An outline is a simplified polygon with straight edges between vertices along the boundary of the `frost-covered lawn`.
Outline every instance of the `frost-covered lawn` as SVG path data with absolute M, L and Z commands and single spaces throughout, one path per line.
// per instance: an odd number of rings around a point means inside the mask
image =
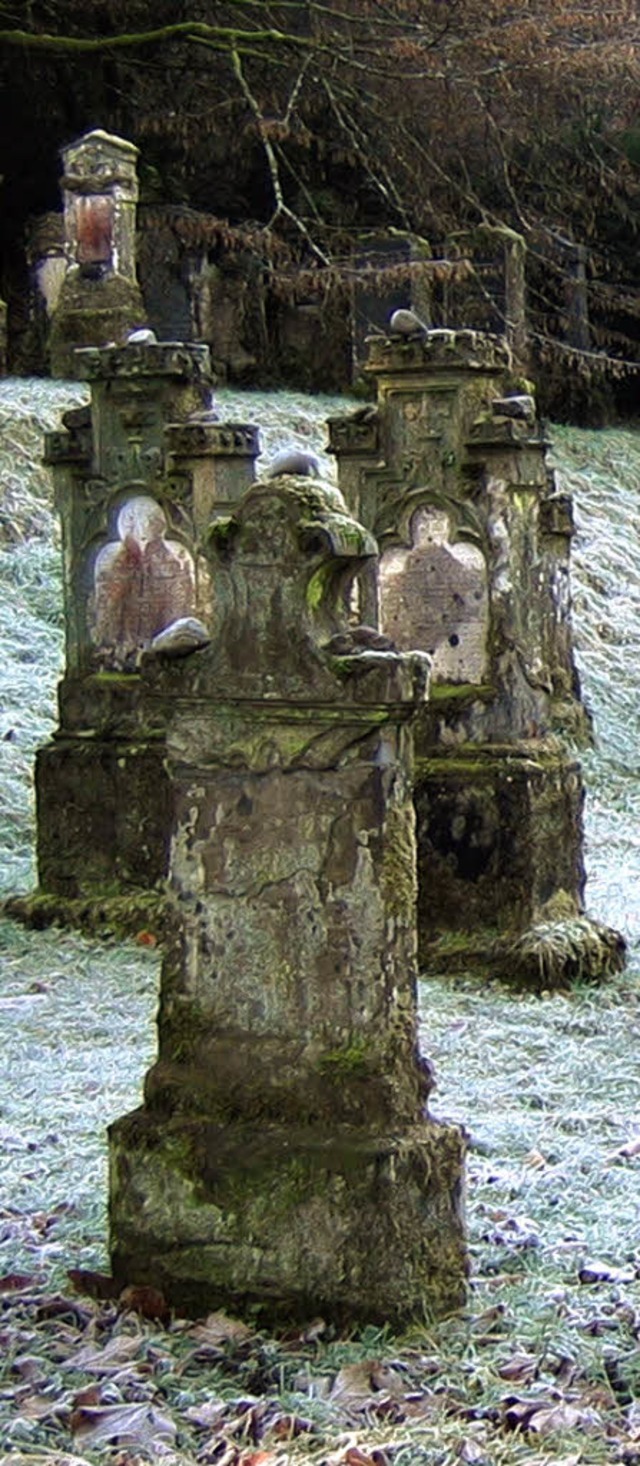
M 17 1459 L 49 1463 L 61 1453 L 95 1461 L 115 1452 L 120 1466 L 156 1455 L 214 1466 L 264 1466 L 306 1460 L 343 1466 L 451 1466 L 455 1463 L 640 1462 L 640 1123 L 638 966 L 609 988 L 538 998 L 512 996 L 493 986 L 432 980 L 422 990 L 424 1046 L 437 1067 L 434 1113 L 463 1121 L 470 1131 L 469 1200 L 473 1277 L 465 1316 L 399 1340 L 371 1330 L 358 1340 L 339 1341 L 317 1320 L 307 1334 L 276 1340 L 218 1319 L 205 1328 L 173 1322 L 170 1328 L 73 1291 L 67 1270 L 106 1271 L 106 1124 L 139 1102 L 142 1078 L 153 1054 L 158 955 L 132 944 L 101 944 L 61 931 L 32 932 L 0 922 L 0 1135 L 3 1157 L 0 1203 L 0 1444 Z M 635 546 L 640 516 L 640 433 L 562 430 L 555 435 L 563 479 L 577 495 L 579 524 L 575 585 L 582 673 L 600 744 L 588 762 L 590 893 L 593 910 L 639 939 L 640 791 L 635 733 L 640 692 L 640 568 Z M 53 426 L 62 406 L 81 400 L 81 389 L 41 383 L 0 383 L 0 638 L 0 799 L 4 889 L 27 888 L 32 879 L 30 769 L 34 749 L 52 730 L 61 641 L 58 560 L 48 478 L 38 464 L 42 426 Z M 321 425 L 336 401 L 220 393 L 224 415 L 269 424 L 268 451 L 286 436 L 317 450 L 324 442 Z

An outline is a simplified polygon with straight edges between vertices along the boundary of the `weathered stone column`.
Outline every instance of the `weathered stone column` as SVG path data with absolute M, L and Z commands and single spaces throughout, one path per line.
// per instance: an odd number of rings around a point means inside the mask
M 163 964 L 157 1062 L 147 1077 L 144 1106 L 111 1127 L 111 1249 L 117 1280 L 155 1283 L 176 1306 L 190 1310 L 258 1303 L 265 1319 L 323 1313 L 342 1323 L 377 1319 L 397 1325 L 453 1308 L 462 1301 L 466 1266 L 461 1199 L 462 1135 L 425 1117 L 428 1069 L 417 1056 L 415 983 L 415 849 L 411 770 L 411 722 L 425 695 L 428 660 L 419 654 L 388 653 L 370 628 L 350 628 L 341 609 L 355 570 L 374 556 L 375 542 L 348 514 L 340 494 L 322 484 L 288 476 L 252 487 L 229 519 L 213 526 L 210 555 L 215 611 L 211 646 L 176 664 L 149 653 L 142 673 L 162 705 L 174 706 L 166 741 L 174 813 L 170 877 L 174 935 Z
M 62 150 L 66 274 L 55 305 L 50 336 L 51 369 L 54 376 L 75 377 L 75 347 L 100 346 L 112 341 L 122 345 L 132 328 L 144 322 L 145 312 L 135 272 L 135 235 L 138 189 L 136 165 L 139 151 L 131 142 L 95 129 Z
M 92 405 L 65 413 L 63 430 L 47 435 L 46 460 L 52 466 L 63 540 L 66 647 L 66 670 L 59 687 L 60 726 L 53 740 L 38 752 L 36 768 L 40 889 L 59 896 L 104 898 L 155 886 L 167 870 L 169 823 L 163 741 L 165 719 L 156 702 L 151 717 L 140 673 L 140 657 L 154 636 L 184 616 L 210 621 L 211 589 L 204 544 L 212 519 L 246 490 L 259 449 L 257 428 L 218 422 L 210 407 L 211 377 L 207 347 L 154 342 L 78 351 L 77 375 L 91 384 Z

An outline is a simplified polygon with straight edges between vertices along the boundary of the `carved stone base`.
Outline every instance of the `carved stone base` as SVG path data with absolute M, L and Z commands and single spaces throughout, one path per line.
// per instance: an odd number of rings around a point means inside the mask
M 52 375 L 65 380 L 76 379 L 78 370 L 74 355 L 75 348 L 104 346 L 109 343 L 122 344 L 133 329 L 145 323 L 146 314 L 139 288 L 132 282 L 116 275 L 103 280 L 91 281 L 76 277 L 65 281 L 51 327 L 49 346 L 50 363 Z
M 46 892 L 70 898 L 125 895 L 135 888 L 152 889 L 167 874 L 171 818 L 168 782 L 163 759 L 164 745 L 145 746 L 134 742 L 61 736 L 39 750 L 36 758 L 37 852 L 40 889 Z
M 467 1267 L 461 1197 L 464 1138 L 459 1129 L 428 1120 L 398 1133 L 380 1134 L 354 1127 L 335 1129 L 217 1125 L 200 1118 L 156 1116 L 141 1109 L 117 1121 L 110 1129 L 112 1266 L 118 1283 L 152 1284 L 162 1289 L 169 1303 L 194 1315 L 219 1307 L 257 1305 L 265 1322 L 324 1314 L 340 1324 L 389 1323 L 396 1327 L 451 1311 L 463 1303 Z
M 415 789 L 418 847 L 418 922 L 420 966 L 442 971 L 447 966 L 463 967 L 469 960 L 485 957 L 497 937 L 522 931 L 552 898 L 563 892 L 579 906 L 583 894 L 582 815 L 584 792 L 579 766 L 557 747 L 546 749 L 538 743 L 528 751 L 521 746 L 466 746 L 458 750 L 437 750 L 417 761 Z

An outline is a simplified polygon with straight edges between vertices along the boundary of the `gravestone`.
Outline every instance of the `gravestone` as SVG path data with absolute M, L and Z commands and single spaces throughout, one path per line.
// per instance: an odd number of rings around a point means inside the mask
M 348 513 L 339 492 L 315 480 L 286 475 L 250 487 L 230 517 L 214 524 L 206 548 L 212 587 L 211 644 L 176 664 L 151 647 L 141 663 L 147 703 L 170 709 L 165 748 L 173 828 L 169 888 L 172 932 L 162 970 L 158 1059 L 146 1079 L 144 1105 L 111 1126 L 111 1251 L 116 1280 L 160 1286 L 173 1306 L 200 1313 L 210 1307 L 257 1306 L 264 1321 L 322 1314 L 343 1325 L 373 1321 L 399 1326 L 456 1308 L 464 1296 L 466 1257 L 461 1197 L 463 1140 L 458 1128 L 434 1122 L 425 1111 L 430 1073 L 417 1048 L 415 973 L 415 842 L 411 763 L 412 723 L 426 696 L 429 660 L 420 654 L 385 652 L 372 628 L 353 628 L 343 612 L 354 574 L 375 559 L 376 542 Z
M 421 961 L 442 966 L 450 933 L 465 934 L 453 961 L 490 950 L 497 935 L 520 931 L 561 894 L 578 909 L 583 897 L 582 782 L 577 764 L 557 740 L 558 730 L 584 737 L 588 729 L 573 658 L 569 609 L 569 549 L 573 529 L 570 501 L 558 492 L 546 460 L 548 443 L 531 394 L 513 380 L 510 351 L 504 340 L 470 331 L 431 330 L 405 337 L 371 337 L 367 369 L 377 388 L 377 404 L 330 422 L 331 446 L 338 460 L 339 482 L 351 509 L 377 537 L 382 555 L 375 573 L 361 576 L 360 603 L 368 619 L 379 616 L 382 628 L 402 647 L 414 644 L 433 656 L 432 692 L 418 722 L 415 796 L 418 820 L 419 924 Z
M 78 351 L 75 372 L 91 385 L 92 405 L 65 413 L 61 431 L 47 435 L 46 460 L 53 468 L 56 502 L 62 522 L 66 647 L 66 667 L 59 689 L 59 727 L 50 743 L 38 751 L 36 769 L 38 869 L 41 890 L 53 896 L 75 898 L 122 896 L 158 885 L 166 873 L 170 830 L 167 782 L 164 765 L 164 713 L 157 705 L 147 706 L 139 659 L 154 637 L 187 616 L 207 623 L 211 613 L 211 589 L 204 545 L 213 518 L 227 512 L 253 478 L 259 438 L 253 425 L 220 422 L 210 406 L 211 378 L 206 346 L 134 342 L 124 346 Z
M 136 205 L 138 196 L 137 167 L 138 149 L 128 141 L 98 129 L 88 133 L 62 150 L 63 182 L 65 275 L 52 300 L 53 309 L 49 345 L 52 375 L 65 378 L 75 377 L 75 348 L 123 343 L 131 330 L 145 321 L 145 310 L 136 277 L 135 260 Z

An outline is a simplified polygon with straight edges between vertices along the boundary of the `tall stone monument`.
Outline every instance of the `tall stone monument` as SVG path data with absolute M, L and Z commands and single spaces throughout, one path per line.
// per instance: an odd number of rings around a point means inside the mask
M 111 1243 L 114 1274 L 119 1282 L 154 1283 L 180 1309 L 257 1304 L 264 1321 L 322 1313 L 343 1324 L 373 1320 L 398 1325 L 450 1310 L 463 1299 L 466 1265 L 461 1195 L 463 1142 L 460 1131 L 427 1118 L 428 1070 L 417 1049 L 415 978 L 415 849 L 410 727 L 426 695 L 429 659 L 409 651 L 394 654 L 372 628 L 353 626 L 344 612 L 355 573 L 374 564 L 376 542 L 348 513 L 339 492 L 319 482 L 288 475 L 250 487 L 230 516 L 214 524 L 205 548 L 211 586 L 210 645 L 176 662 L 152 645 L 141 661 L 147 707 L 169 708 L 166 755 L 172 831 L 169 891 L 172 932 L 162 970 L 158 1060 L 146 1078 L 144 1106 L 111 1127 Z
M 432 694 L 418 721 L 415 795 L 418 820 L 420 958 L 442 966 L 447 942 L 456 935 L 455 961 L 461 961 L 466 933 L 469 952 L 486 952 L 500 933 L 521 931 L 557 897 L 579 910 L 584 882 L 581 815 L 583 792 L 579 768 L 557 737 L 558 731 L 584 736 L 587 725 L 573 660 L 569 611 L 569 550 L 573 529 L 570 500 L 559 492 L 546 461 L 548 443 L 529 390 L 513 385 L 510 350 L 504 340 L 472 331 L 416 330 L 414 334 L 371 337 L 367 369 L 377 388 L 376 405 L 330 422 L 331 445 L 338 461 L 339 482 L 351 509 L 378 538 L 381 560 L 361 579 L 359 595 L 364 619 L 377 620 L 398 648 L 421 647 L 433 657 Z
M 145 312 L 136 276 L 135 259 L 136 206 L 138 195 L 137 168 L 138 149 L 130 142 L 98 129 L 90 132 L 63 149 L 64 250 L 66 267 L 61 287 L 56 294 L 49 344 L 52 375 L 65 378 L 75 377 L 75 348 L 124 343 L 130 330 L 145 321 Z
M 103 899 L 152 888 L 166 875 L 170 832 L 167 782 L 164 764 L 164 720 L 156 701 L 149 710 L 140 671 L 140 658 L 154 636 L 184 617 L 209 621 L 211 588 L 204 547 L 213 517 L 226 512 L 253 479 L 259 437 L 253 425 L 220 422 L 210 406 L 211 378 L 207 347 L 136 341 L 123 346 L 77 351 L 75 373 L 91 384 L 92 405 L 65 413 L 62 430 L 47 436 L 46 459 L 53 469 L 56 500 L 62 523 L 66 642 L 66 667 L 59 689 L 60 725 L 52 741 L 39 751 L 36 763 L 39 880 L 42 891 L 56 897 Z

